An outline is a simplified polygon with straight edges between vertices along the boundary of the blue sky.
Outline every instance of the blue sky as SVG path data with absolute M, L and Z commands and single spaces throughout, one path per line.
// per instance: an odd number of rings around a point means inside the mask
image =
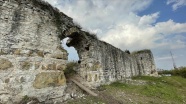
M 170 51 L 172 51 L 176 64 L 178 67 L 182 66 L 186 66 L 186 0 L 45 0 L 54 6 L 58 8 L 62 12 L 73 18 L 75 22 L 80 24 L 83 28 L 83 29 L 91 32 L 96 33 L 100 40 L 106 41 L 114 46 L 124 50 L 128 49 L 132 51 L 143 49 L 151 49 L 154 55 L 155 60 L 157 68 L 165 69 L 169 69 L 173 68 L 172 62 L 170 54 Z M 69 60 L 77 60 L 78 58 L 76 51 L 72 48 L 68 48 L 69 56 Z M 65 43 L 65 41 L 62 42 Z

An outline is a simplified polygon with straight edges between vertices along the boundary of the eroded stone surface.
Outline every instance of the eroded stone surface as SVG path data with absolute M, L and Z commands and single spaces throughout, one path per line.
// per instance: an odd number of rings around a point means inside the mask
M 12 64 L 8 59 L 0 58 L 0 59 L 0 70 L 5 70 L 14 66 Z
M 66 63 L 68 58 L 68 53 L 61 45 L 60 41 L 66 37 L 70 38 L 67 42 L 67 46 L 73 46 L 77 50 L 80 59 L 79 62 L 78 74 L 85 80 L 81 82 L 91 87 L 119 80 L 124 80 L 136 75 L 151 75 L 156 74 L 155 66 L 153 56 L 150 50 L 142 51 L 131 54 L 129 52 L 125 52 L 105 42 L 99 40 L 93 35 L 84 31 L 79 27 L 74 24 L 72 19 L 59 11 L 59 10 L 46 3 L 41 0 L 0 0 L 0 64 L 2 64 L 0 67 L 0 103 L 12 104 L 20 100 L 26 95 L 30 97 L 38 98 L 39 101 L 62 101 L 69 98 L 64 92 L 66 87 L 66 83 L 63 71 L 66 67 Z M 13 70 L 6 70 L 11 69 Z
M 49 87 L 53 87 L 65 85 L 66 81 L 64 74 L 61 72 L 43 72 L 38 74 L 37 74 L 33 85 L 34 87 L 39 89 Z
M 113 82 L 119 80 L 123 80 L 133 77 L 131 76 L 146 75 L 157 75 L 157 71 L 156 70 L 153 56 L 150 50 L 143 50 L 131 53 L 128 51 L 125 52 L 103 41 L 98 40 L 95 35 L 89 33 L 84 31 L 82 31 L 76 28 L 71 28 L 66 32 L 66 36 L 70 38 L 67 42 L 67 46 L 73 46 L 77 51 L 79 55 L 80 60 L 79 61 L 80 65 L 79 66 L 78 72 L 80 75 L 82 77 L 86 80 L 81 82 L 83 83 L 90 87 L 95 87 L 100 85 L 101 84 L 105 84 Z
M 47 3 L 40 0 L 0 0 L 0 56 L 0 103 L 7 104 L 12 104 L 23 98 L 26 94 L 29 97 L 34 97 L 39 99 L 39 101 L 47 101 L 51 99 L 55 101 L 55 98 L 61 98 L 65 95 L 64 91 L 66 87 L 66 83 L 63 71 L 66 65 L 68 55 L 66 50 L 61 46 L 61 39 L 65 38 L 64 31 L 74 25 L 72 19 L 64 14 L 59 12 L 59 10 L 53 7 Z M 46 69 L 43 69 L 43 65 L 47 67 Z

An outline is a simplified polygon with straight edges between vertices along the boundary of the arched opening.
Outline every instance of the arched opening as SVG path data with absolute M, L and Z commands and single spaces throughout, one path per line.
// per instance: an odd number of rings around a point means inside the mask
M 67 38 L 69 37 L 65 38 L 60 42 L 62 43 L 62 47 L 67 51 L 68 55 L 68 61 L 65 69 L 64 72 L 65 75 L 67 80 L 73 76 L 77 74 L 78 70 L 79 63 L 78 65 L 79 58 L 78 54 L 75 48 L 71 46 L 70 47 L 66 45 L 67 41 L 69 38 Z
M 74 47 L 68 47 L 66 44 L 66 43 L 69 38 L 67 38 L 69 37 L 65 38 L 60 42 L 62 42 L 62 46 L 63 46 L 66 51 L 67 49 L 68 55 L 68 61 L 79 61 L 79 57 L 77 51 Z

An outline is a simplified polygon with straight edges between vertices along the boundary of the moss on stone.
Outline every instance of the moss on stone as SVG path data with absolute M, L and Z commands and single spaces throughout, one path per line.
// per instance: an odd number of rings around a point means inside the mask
M 0 58 L 0 59 L 0 70 L 5 70 L 14 66 L 12 64 L 8 59 Z

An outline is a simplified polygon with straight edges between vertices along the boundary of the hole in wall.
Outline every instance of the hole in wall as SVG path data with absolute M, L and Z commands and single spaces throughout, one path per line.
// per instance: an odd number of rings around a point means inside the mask
M 81 62 L 81 60 L 78 60 L 79 65 Z
M 89 46 L 86 46 L 85 48 L 88 52 L 89 50 Z
M 79 57 L 77 51 L 74 47 L 68 47 L 66 44 L 66 43 L 69 38 L 67 38 L 69 37 L 65 38 L 60 42 L 62 42 L 62 46 L 63 46 L 66 51 L 67 49 L 68 55 L 68 61 L 73 61 L 77 62 L 79 59 Z

